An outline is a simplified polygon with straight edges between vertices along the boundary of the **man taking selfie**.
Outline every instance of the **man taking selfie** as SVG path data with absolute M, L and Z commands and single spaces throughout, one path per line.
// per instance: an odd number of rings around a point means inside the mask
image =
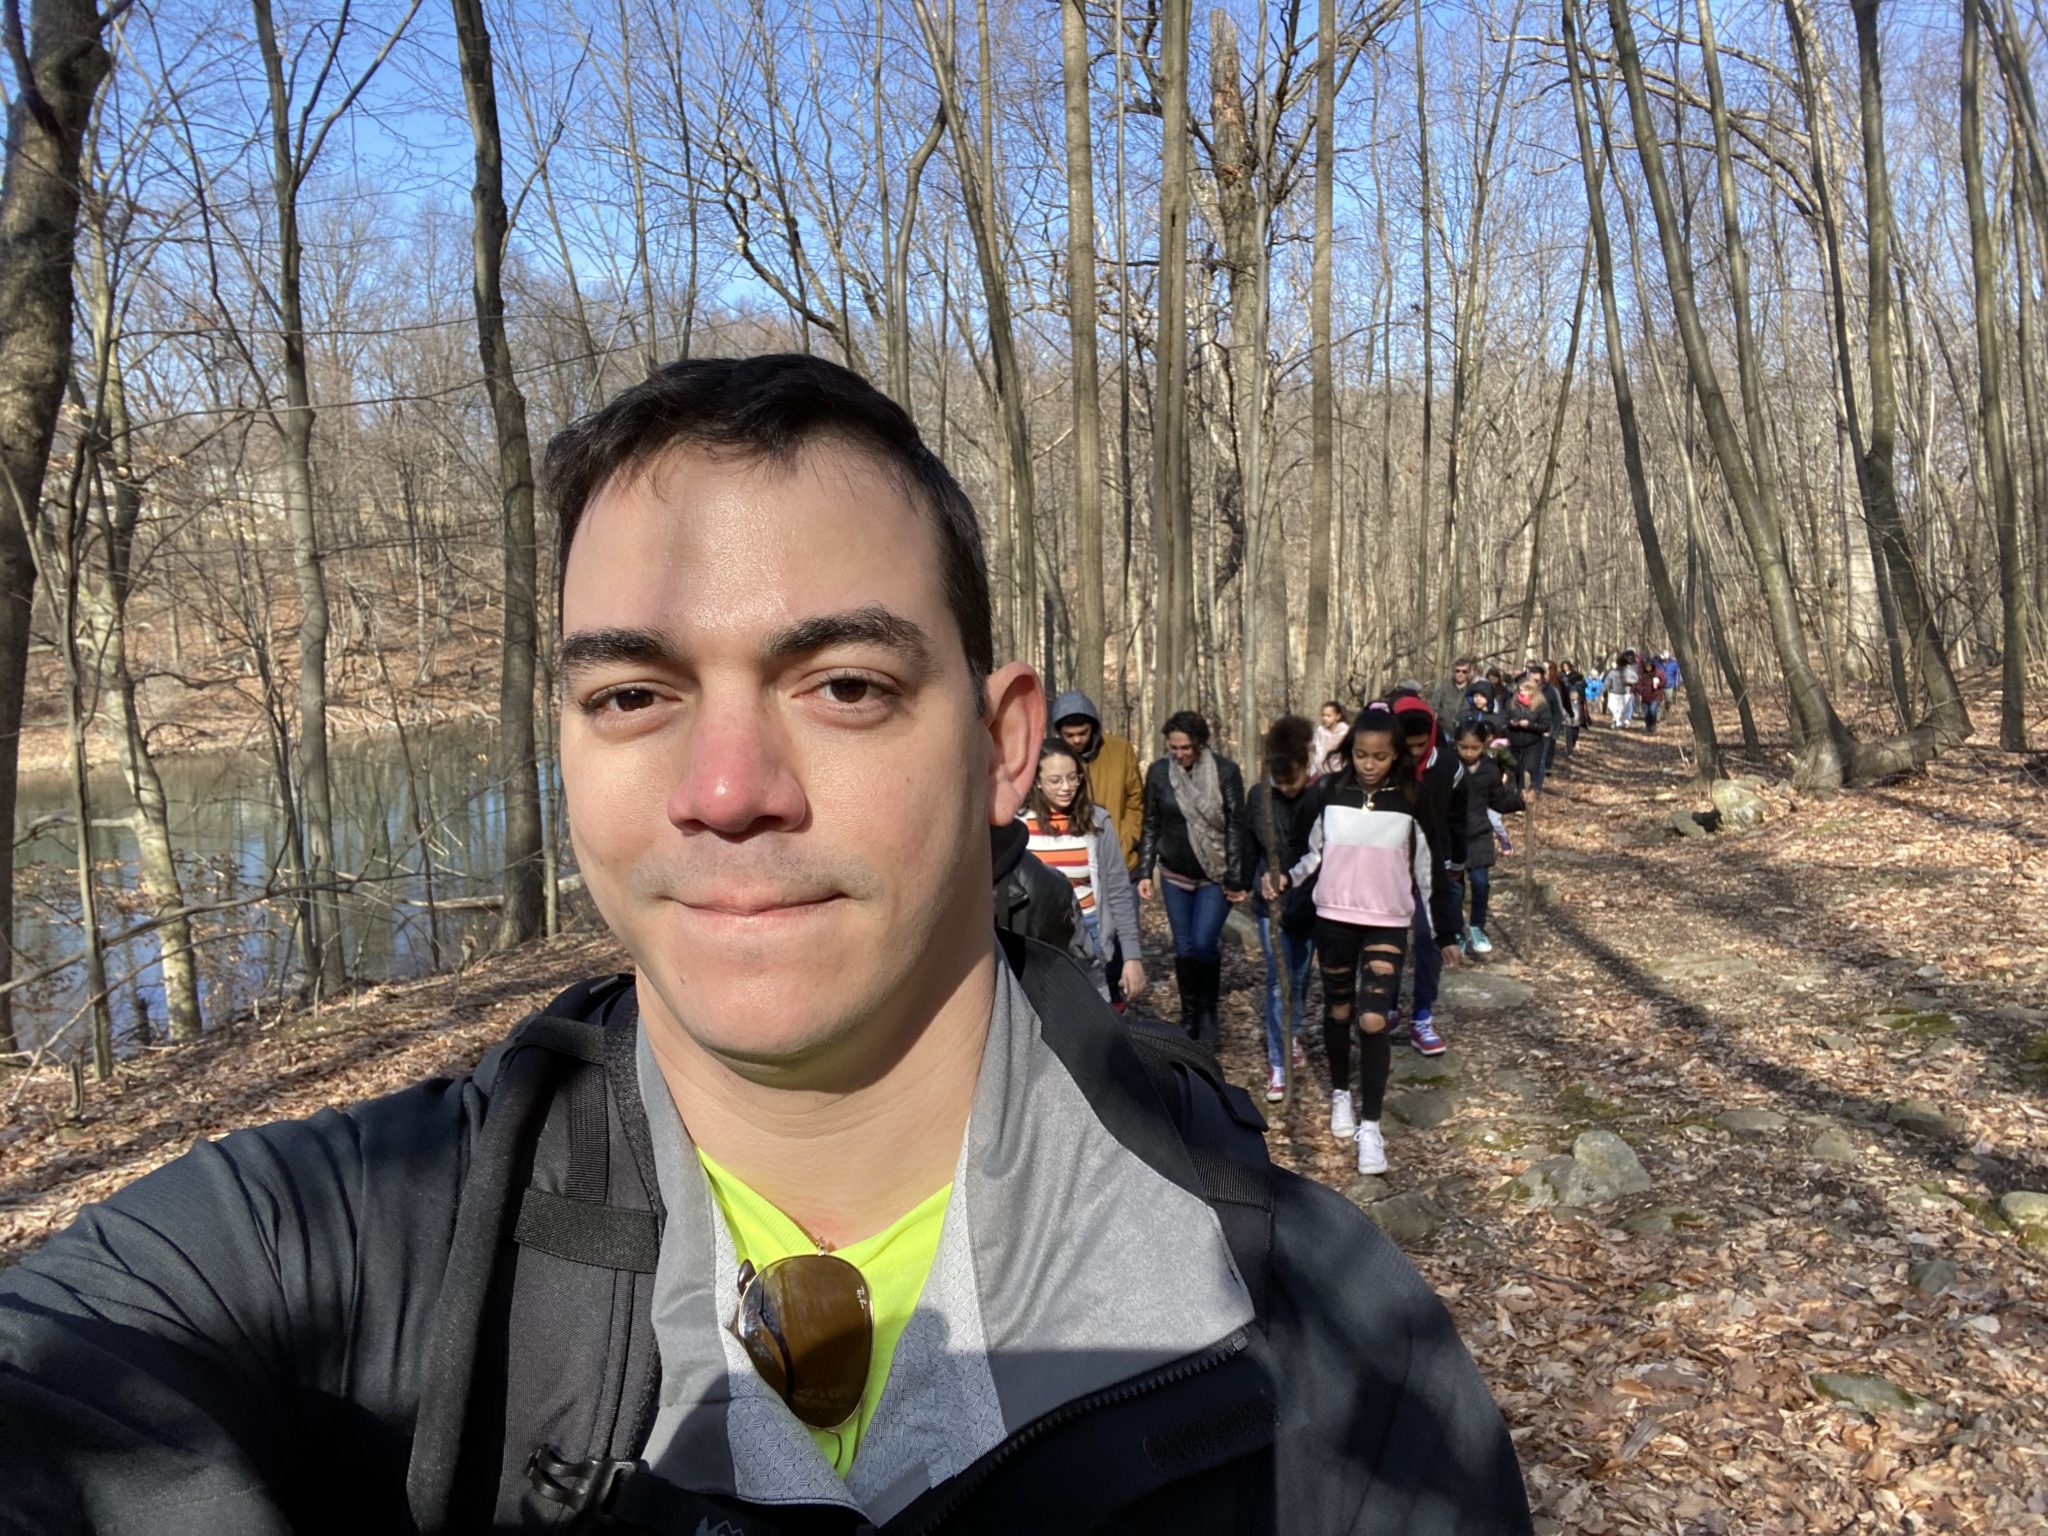
M 571 988 L 463 1077 L 205 1144 L 113 1196 L 0 1278 L 0 1528 L 185 1534 L 637 1529 L 705 1536 L 877 1532 L 1526 1532 L 1530 1519 L 1509 1437 L 1447 1314 L 1402 1255 L 1341 1195 L 1268 1165 L 1257 1113 L 1184 1038 L 1118 1020 L 1064 955 L 994 929 L 990 832 L 1014 820 L 1046 734 L 1046 700 L 1029 666 L 994 664 L 987 577 L 972 507 L 899 407 L 836 364 L 795 355 L 675 363 L 561 433 L 546 460 L 561 531 L 562 773 L 577 864 L 633 971 Z

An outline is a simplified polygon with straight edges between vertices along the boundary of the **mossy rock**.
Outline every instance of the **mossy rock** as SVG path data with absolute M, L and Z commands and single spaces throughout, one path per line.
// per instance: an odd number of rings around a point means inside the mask
M 1808 1379 L 1816 1393 L 1823 1398 L 1844 1403 L 1870 1415 L 1904 1415 L 1915 1416 L 1939 1411 L 1939 1404 L 1899 1387 L 1882 1376 L 1871 1373 L 1816 1373 Z
M 2001 1233 L 2011 1230 L 2011 1226 L 2000 1212 L 1996 1200 L 1989 1197 L 1965 1193 L 1955 1196 L 1958 1203 L 1989 1232 Z
M 2048 1032 L 2034 1034 L 2023 1049 L 2017 1071 L 2023 1085 L 2048 1091 Z
M 1497 1151 L 1518 1151 L 1531 1144 L 1532 1136 L 1527 1130 L 1509 1122 L 1491 1121 L 1457 1127 L 1450 1134 L 1450 1140 L 1457 1145 Z
M 1954 1034 L 1961 1026 L 1953 1014 L 1943 1011 L 1929 1010 L 1925 1011 L 1888 1011 L 1872 1016 L 1871 1022 L 1886 1029 L 1915 1038 L 1941 1037 Z
M 1558 1106 L 1563 1113 L 1575 1121 L 1598 1121 L 1619 1118 L 1625 1113 L 1624 1106 L 1618 1102 L 1604 1097 L 1589 1084 L 1575 1083 L 1566 1087 L 1558 1096 Z

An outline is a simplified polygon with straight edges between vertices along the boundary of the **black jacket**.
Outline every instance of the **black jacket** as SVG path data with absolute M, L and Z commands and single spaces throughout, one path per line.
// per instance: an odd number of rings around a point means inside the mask
M 1249 1100 L 1179 1071 L 1164 1080 L 1076 973 L 1039 1027 L 1092 1117 L 1151 1170 L 1209 1201 L 1260 1262 L 1244 1265 L 1258 1320 L 1219 1346 L 1035 1420 L 876 1531 L 845 1512 L 811 1505 L 774 1507 L 677 1489 L 636 1465 L 654 1418 L 661 1372 L 648 1318 L 663 1211 L 654 1183 L 630 1010 L 591 1007 L 592 989 L 574 988 L 466 1075 L 209 1143 L 126 1187 L 0 1278 L 0 1530 L 50 1536 L 113 1531 L 189 1536 L 573 1530 L 563 1503 L 601 1511 L 606 1529 L 716 1530 L 734 1536 L 894 1536 L 898 1532 L 1253 1532 L 1524 1536 L 1531 1522 L 1508 1433 L 1443 1308 L 1391 1242 L 1342 1195 L 1292 1174 L 1217 1156 L 1203 1117 L 1261 1127 Z
M 1161 757 L 1152 764 L 1146 776 L 1143 832 L 1140 843 L 1137 876 L 1140 881 L 1153 878 L 1157 865 L 1193 880 L 1206 879 L 1189 842 L 1185 818 L 1172 787 L 1170 757 Z M 1245 793 L 1242 775 L 1236 762 L 1212 752 L 1218 773 L 1224 817 L 1224 841 L 1227 869 L 1222 883 L 1227 890 L 1247 890 L 1250 884 L 1244 856 L 1243 827 L 1245 811 Z
M 1518 692 L 1510 692 L 1502 706 L 1509 744 L 1518 753 L 1526 751 L 1552 732 L 1555 722 L 1547 697 L 1540 696 L 1532 704 L 1525 706 Z
M 1268 916 L 1268 905 L 1260 889 L 1260 878 L 1270 869 L 1283 872 L 1293 867 L 1308 852 L 1308 838 L 1321 806 L 1316 782 L 1305 783 L 1301 791 L 1292 798 L 1277 792 L 1269 782 L 1261 781 L 1248 792 L 1244 821 L 1242 862 L 1252 894 L 1250 902 L 1254 918 Z M 1271 802 L 1274 840 L 1270 848 L 1267 842 L 1266 805 Z
M 1438 741 L 1431 764 L 1422 772 L 1416 816 L 1427 840 L 1433 862 L 1430 919 L 1434 935 L 1458 934 L 1463 928 L 1451 887 L 1449 869 L 1465 862 L 1468 797 L 1463 778 L 1462 763 L 1452 749 Z
M 1466 810 L 1464 863 L 1467 868 L 1491 867 L 1497 860 L 1497 845 L 1488 814 L 1489 810 L 1505 815 L 1525 809 L 1523 797 L 1503 772 L 1500 764 L 1489 751 L 1465 769 Z
M 992 868 L 996 926 L 1063 950 L 1073 949 L 1079 926 L 1079 913 L 1071 883 L 1028 851 L 1029 830 L 1023 821 L 1013 821 L 991 832 Z

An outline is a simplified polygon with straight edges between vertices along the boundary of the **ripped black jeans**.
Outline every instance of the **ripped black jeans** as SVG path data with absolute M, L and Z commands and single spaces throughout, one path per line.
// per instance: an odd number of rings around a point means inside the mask
M 1349 1091 L 1351 1084 L 1351 1044 L 1355 1031 L 1359 1041 L 1359 1091 L 1355 1110 L 1360 1121 L 1379 1121 L 1390 1071 L 1391 1049 L 1387 1027 L 1398 1000 L 1411 927 L 1375 927 L 1355 925 L 1319 916 L 1315 928 L 1315 948 L 1322 973 L 1325 1010 L 1323 1033 L 1334 1090 Z

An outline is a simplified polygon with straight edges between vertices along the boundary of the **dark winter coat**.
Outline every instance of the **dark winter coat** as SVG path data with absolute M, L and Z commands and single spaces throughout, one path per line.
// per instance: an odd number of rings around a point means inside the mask
M 1552 732 L 1556 723 L 1547 699 L 1541 696 L 1526 706 L 1518 690 L 1509 694 L 1502 707 L 1509 745 L 1518 753 L 1529 750 Z
M 1433 934 L 1457 934 L 1463 929 L 1449 878 L 1451 867 L 1465 863 L 1468 796 L 1463 779 L 1462 763 L 1452 749 L 1439 743 L 1420 777 L 1421 796 L 1415 813 L 1429 846 L 1433 866 L 1430 917 Z
M 1029 828 L 1021 821 L 1014 821 L 991 831 L 992 872 L 997 928 L 1019 934 L 1064 951 L 1086 950 L 1071 882 L 1028 852 Z
M 1065 1187 L 1011 1177 L 1033 1211 L 991 1212 L 1010 1263 L 1081 1231 L 1100 1195 L 1166 1210 L 1188 1294 L 1227 1293 L 1236 1272 L 1220 1249 L 1212 1184 L 1263 1206 L 1255 1317 L 1181 1358 L 1007 1427 L 992 1449 L 876 1526 L 835 1503 L 768 1504 L 741 1494 L 727 1435 L 746 1434 L 722 1397 L 694 1410 L 709 1417 L 679 1483 L 644 1462 L 665 1385 L 650 1320 L 670 1256 L 698 1226 L 658 1192 L 659 1138 L 681 1130 L 652 1116 L 631 984 L 594 1011 L 568 994 L 467 1075 L 436 1079 L 366 1104 L 209 1141 L 112 1196 L 0 1277 L 0 1531 L 38 1536 L 324 1536 L 328 1533 L 715 1530 L 734 1536 L 892 1536 L 899 1532 L 1403 1533 L 1407 1536 L 1526 1536 L 1531 1522 L 1508 1434 L 1445 1310 L 1391 1241 L 1339 1193 L 1285 1171 L 1200 1156 L 1133 1039 L 1076 976 L 1068 1004 L 1005 1024 L 992 1115 L 974 1114 L 998 1157 L 1017 1140 L 1030 1152 L 1082 1137 L 1108 1185 L 1060 1214 Z M 986 1359 L 1001 1391 L 1043 1394 L 1117 1361 L 1100 1352 Z M 1057 1293 L 1029 1303 L 1046 1327 L 1113 1336 Z M 1175 1077 L 1219 1116 L 1259 1124 L 1248 1101 Z M 1158 1253 L 1103 1252 L 1112 1271 Z
M 1136 876 L 1140 881 L 1152 879 L 1160 866 L 1190 880 L 1208 880 L 1197 859 L 1188 837 L 1186 821 L 1171 783 L 1171 758 L 1162 756 L 1151 765 L 1146 777 L 1143 827 Z M 1246 807 L 1243 776 L 1236 762 L 1212 752 L 1217 770 L 1224 817 L 1223 837 L 1228 867 L 1222 883 L 1227 890 L 1247 890 L 1249 886 L 1242 831 Z
M 1309 832 L 1315 821 L 1319 807 L 1317 784 L 1308 782 L 1293 798 L 1277 792 L 1268 780 L 1253 786 L 1248 796 L 1244 821 L 1242 861 L 1252 894 L 1250 904 L 1254 918 L 1267 918 L 1270 909 L 1260 889 L 1260 880 L 1269 870 L 1285 873 L 1307 853 Z M 1274 843 L 1267 843 L 1266 808 L 1271 801 Z
M 1524 799 L 1490 751 L 1465 768 L 1466 797 L 1464 864 L 1466 868 L 1490 868 L 1497 860 L 1497 844 L 1488 814 L 1489 810 L 1505 815 L 1525 809 Z

